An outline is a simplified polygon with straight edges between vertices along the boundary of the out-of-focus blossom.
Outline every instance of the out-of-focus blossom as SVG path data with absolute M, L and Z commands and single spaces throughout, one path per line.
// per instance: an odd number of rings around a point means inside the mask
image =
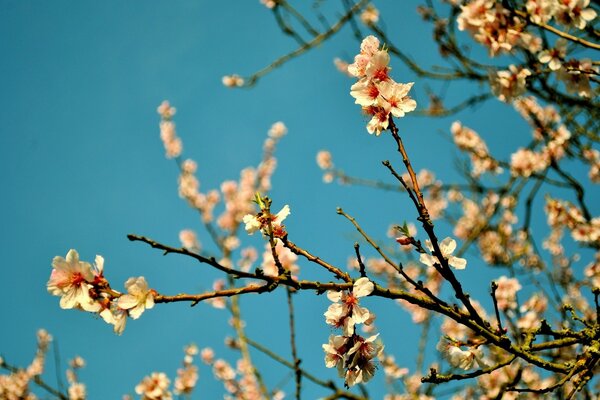
M 172 400 L 172 395 L 169 389 L 170 381 L 166 375 L 167 374 L 154 372 L 150 376 L 146 376 L 135 388 L 135 392 L 140 395 L 142 400 Z
M 181 139 L 177 136 L 175 124 L 172 119 L 175 113 L 175 108 L 171 107 L 168 101 L 163 101 L 157 110 L 157 111 L 161 117 L 160 128 L 160 137 L 163 142 L 165 149 L 167 158 L 175 158 L 180 156 L 183 148 Z
M 276 239 L 275 251 L 278 259 L 285 271 L 290 271 L 292 277 L 296 277 L 299 272 L 299 268 L 297 261 L 298 256 L 289 249 L 285 247 L 280 239 Z M 279 275 L 270 244 L 266 242 L 265 246 L 265 250 L 263 254 L 263 260 L 261 266 L 265 275 L 270 276 L 277 276 Z
M 170 103 L 166 100 L 165 100 L 158 106 L 157 111 L 157 112 L 161 117 L 163 119 L 168 120 L 172 118 L 175 114 L 176 113 L 176 109 L 170 105 Z
M 201 247 L 196 235 L 195 231 L 188 229 L 180 231 L 179 236 L 180 241 L 183 247 L 188 250 L 196 253 L 200 252 Z
M 543 155 L 545 154 L 537 153 L 528 149 L 521 148 L 511 155 L 511 163 L 510 161 L 512 175 L 517 176 L 528 177 L 535 173 L 542 171 L 548 167 L 549 162 L 548 158 Z
M 557 75 L 558 79 L 564 82 L 567 93 L 575 93 L 581 97 L 591 98 L 594 94 L 590 85 L 589 76 L 597 74 L 599 69 L 596 65 L 595 67 L 590 59 L 585 59 L 579 60 L 573 59 L 564 62 L 561 69 L 559 69 Z
M 333 166 L 332 157 L 330 152 L 325 150 L 322 150 L 317 153 L 316 160 L 318 167 L 323 170 L 327 170 L 333 168 Z
M 554 47 L 550 49 L 546 49 L 542 51 L 538 54 L 538 59 L 541 63 L 548 64 L 549 68 L 553 71 L 559 70 L 566 55 L 566 48 L 567 44 L 566 40 L 562 39 L 558 39 L 556 42 Z
M 588 22 L 592 21 L 597 15 L 596 11 L 592 8 L 588 8 L 590 1 L 588 0 L 563 0 L 557 2 L 559 6 L 556 12 L 555 18 L 559 23 L 568 27 L 574 27 L 580 29 L 584 29 Z
M 233 75 L 226 75 L 222 77 L 222 82 L 224 86 L 232 88 L 233 87 L 242 87 L 245 83 L 244 79 L 240 76 L 236 74 L 231 74 Z
M 490 74 L 490 83 L 493 94 L 498 97 L 498 99 L 504 102 L 509 103 L 525 92 L 526 88 L 526 78 L 532 74 L 527 68 L 519 68 L 514 65 L 510 65 L 509 70 L 505 70 Z
M 472 175 L 476 177 L 480 176 L 483 172 L 490 172 L 496 174 L 502 172 L 502 168 L 500 168 L 498 162 L 490 156 L 487 146 L 478 134 L 473 130 L 462 125 L 459 121 L 455 121 L 450 128 L 453 135 L 454 141 L 458 148 L 469 153 L 472 165 Z
M 499 309 L 505 311 L 510 309 L 514 309 L 517 307 L 516 298 L 516 292 L 522 288 L 519 282 L 516 278 L 508 278 L 505 276 L 501 276 L 497 281 L 496 279 L 497 288 L 495 292 L 495 296 L 497 303 Z
M 260 3 L 264 5 L 266 7 L 270 9 L 272 9 L 277 5 L 277 1 L 275 0 L 260 0 Z
M 372 4 L 368 4 L 362 12 L 361 11 L 360 18 L 362 23 L 368 26 L 370 26 L 376 24 L 379 20 L 379 10 Z
M 282 137 L 287 133 L 287 128 L 283 122 L 279 121 L 280 122 L 275 122 L 271 127 L 268 132 L 268 136 L 272 138 L 280 139 Z
M 348 71 L 349 63 L 339 58 L 334 58 L 333 62 L 337 70 L 345 75 L 349 77 L 353 77 L 355 75 L 353 75 Z

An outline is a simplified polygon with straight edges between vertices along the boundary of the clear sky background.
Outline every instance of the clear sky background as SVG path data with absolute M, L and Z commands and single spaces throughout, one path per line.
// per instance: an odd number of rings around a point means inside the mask
M 0 354 L 13 364 L 26 365 L 34 355 L 36 329 L 45 327 L 57 341 L 62 367 L 76 354 L 86 358 L 88 365 L 80 374 L 91 399 L 115 399 L 130 392 L 145 375 L 160 369 L 173 379 L 183 357 L 182 346 L 191 342 L 214 350 L 233 364 L 238 354 L 223 347 L 223 336 L 232 334 L 226 313 L 202 304 L 191 310 L 187 304 L 159 305 L 128 325 L 122 337 L 114 335 L 110 326 L 88 313 L 59 309 L 58 300 L 45 291 L 53 257 L 75 247 L 83 260 L 92 261 L 97 253 L 105 257 L 105 275 L 117 290 L 129 276 L 145 276 L 151 286 L 163 294 L 208 290 L 219 275 L 205 266 L 175 255 L 163 256 L 143 243 L 130 243 L 125 236 L 133 232 L 179 247 L 178 232 L 186 227 L 202 232 L 199 218 L 178 196 L 176 163 L 166 159 L 159 136 L 157 106 L 166 98 L 178 109 L 174 120 L 185 147 L 183 157 L 197 160 L 201 189 L 217 188 L 222 180 L 238 179 L 241 168 L 258 164 L 265 134 L 273 122 L 283 121 L 290 130 L 277 149 L 278 168 L 273 180 L 274 209 L 289 203 L 292 213 L 286 222 L 291 240 L 338 265 L 345 265 L 357 238 L 350 224 L 334 213 L 337 205 L 354 215 L 369 233 L 385 241 L 387 226 L 417 217 L 404 196 L 367 189 L 324 184 L 314 160 L 318 149 L 332 150 L 335 164 L 352 175 L 393 182 L 379 162 L 389 158 L 400 170 L 401 163 L 390 136 L 368 136 L 364 118 L 348 93 L 352 81 L 338 72 L 331 61 L 337 56 L 350 61 L 359 46 L 348 27 L 332 40 L 260 80 L 250 91 L 223 88 L 221 76 L 232 73 L 248 75 L 298 46 L 280 33 L 270 12 L 256 0 L 223 2 L 207 1 L 1 1 L 0 6 L 0 118 L 0 179 L 3 189 L 0 199 L 0 241 L 2 245 Z M 454 164 L 456 153 L 447 137 L 452 120 L 408 117 L 398 122 L 416 169 L 431 168 L 443 181 L 456 179 Z M 502 157 L 529 140 L 529 130 L 510 107 L 495 101 L 460 115 L 460 120 L 483 134 L 494 154 Z M 242 299 L 249 336 L 290 359 L 284 292 Z M 307 368 L 325 379 L 336 375 L 324 367 L 322 347 L 331 331 L 322 318 L 329 300 L 310 293 L 297 294 L 299 350 Z M 426 66 L 438 60 L 429 29 L 418 19 L 413 2 L 392 2 L 380 6 L 391 38 Z M 369 299 L 364 303 L 377 313 L 384 343 L 402 366 L 413 366 L 419 329 L 412 326 L 407 312 Z M 224 391 L 207 367 L 202 365 L 196 398 L 219 398 Z M 498 270 L 485 276 L 481 262 L 470 260 L 467 284 L 475 293 L 486 293 L 480 278 L 499 276 Z M 255 355 L 271 386 L 291 376 L 276 364 Z M 452 83 L 447 89 L 446 103 L 452 104 L 478 88 Z M 401 83 L 417 80 L 397 61 L 392 61 L 392 76 Z M 324 7 L 331 22 L 343 11 L 337 1 Z M 414 96 L 423 108 L 427 102 L 423 84 L 416 81 Z M 301 276 L 312 277 L 317 266 L 301 261 Z M 307 383 L 305 399 L 326 393 Z M 452 228 L 441 226 L 438 237 L 450 236 Z M 199 235 L 208 253 L 213 250 L 203 232 Z M 381 397 L 381 385 L 373 385 L 374 398 Z M 56 382 L 51 364 L 46 380 Z M 262 247 L 259 237 L 247 241 Z M 365 256 L 374 254 L 363 245 Z M 293 394 L 293 385 L 284 389 Z

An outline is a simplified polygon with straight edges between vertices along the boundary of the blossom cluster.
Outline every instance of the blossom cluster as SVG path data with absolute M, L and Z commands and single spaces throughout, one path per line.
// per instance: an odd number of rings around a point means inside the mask
M 593 246 L 600 246 L 600 217 L 592 218 L 591 220 L 587 220 L 579 208 L 567 201 L 559 200 L 548 197 L 546 203 L 547 222 L 550 227 L 557 230 L 561 230 L 565 228 L 569 230 L 573 239 L 578 242 L 587 243 Z
M 37 333 L 37 349 L 35 357 L 27 368 L 21 369 L 13 369 L 9 375 L 0 375 L 0 399 L 13 400 L 34 400 L 38 398 L 30 391 L 30 383 L 44 372 L 45 360 L 49 345 L 53 339 L 47 331 L 40 329 Z M 0 368 L 6 365 L 2 357 L 0 357 Z
M 104 260 L 102 256 L 97 255 L 93 266 L 88 262 L 80 261 L 78 252 L 71 248 L 65 258 L 57 256 L 53 259 L 52 265 L 53 269 L 47 284 L 48 291 L 53 295 L 60 297 L 60 307 L 64 309 L 77 309 L 98 314 L 108 323 L 113 325 L 115 333 L 119 334 L 123 332 L 128 316 L 134 319 L 138 319 L 145 310 L 153 308 L 156 292 L 149 288 L 144 277 L 131 277 L 124 283 L 127 293 L 123 294 L 112 289 L 104 276 Z
M 342 330 L 342 335 L 331 335 L 328 342 L 322 346 L 325 353 L 325 365 L 329 368 L 336 367 L 340 376 L 344 378 L 346 386 L 352 386 L 359 383 L 368 381 L 373 377 L 376 367 L 373 360 L 378 357 L 384 346 L 376 342 L 378 334 L 365 338 L 356 333 L 355 327 L 360 324 L 371 325 L 375 319 L 375 315 L 367 309 L 359 305 L 359 299 L 372 294 L 375 285 L 365 276 L 355 281 L 351 290 L 347 291 L 328 291 L 327 296 L 332 303 L 325 314 L 326 323 Z
M 185 199 L 189 206 L 199 211 L 205 224 L 215 220 L 214 211 L 218 204 L 223 202 L 223 210 L 216 220 L 217 226 L 226 232 L 224 243 L 231 250 L 236 248 L 240 244 L 235 235 L 238 226 L 242 221 L 243 217 L 253 211 L 253 201 L 256 192 L 267 192 L 271 186 L 271 177 L 275 170 L 276 164 L 274 153 L 277 143 L 287 132 L 287 128 L 283 122 L 275 122 L 268 131 L 268 136 L 263 145 L 264 156 L 262 162 L 255 168 L 249 167 L 242 170 L 238 181 L 228 180 L 222 183 L 219 190 L 210 190 L 204 193 L 200 190 L 200 182 L 196 176 L 198 165 L 193 159 L 187 159 L 179 163 L 180 173 L 178 180 L 179 196 Z M 184 231 L 182 241 L 188 250 L 196 252 L 200 250 L 199 243 L 194 243 L 190 231 Z M 161 122 L 161 137 L 164 122 L 165 116 Z M 170 118 L 174 112 L 166 115 Z
M 495 174 L 502 172 L 502 168 L 499 165 L 498 161 L 493 158 L 489 153 L 487 145 L 475 131 L 467 127 L 462 125 L 459 121 L 455 121 L 451 127 L 451 131 L 454 141 L 458 148 L 468 153 L 470 157 L 472 168 L 472 172 L 471 173 L 473 177 L 478 177 L 485 172 L 489 172 Z
M 457 20 L 459 30 L 465 30 L 469 32 L 477 42 L 487 47 L 491 56 L 506 52 L 510 52 L 514 47 L 521 47 L 533 52 L 537 51 L 541 44 L 541 40 L 537 37 L 529 33 L 524 31 L 526 23 L 514 14 L 500 3 L 493 0 L 474 0 L 468 2 L 461 6 L 461 12 L 458 17 Z
M 521 68 L 514 65 L 510 65 L 508 70 L 503 70 L 490 73 L 490 84 L 492 92 L 500 100 L 504 102 L 509 103 L 524 93 L 526 89 L 526 78 L 532 74 L 527 68 Z
M 228 362 L 224 359 L 219 358 L 215 359 L 214 351 L 210 348 L 204 348 L 201 353 L 201 358 L 204 363 L 212 367 L 213 376 L 218 380 L 222 382 L 227 393 L 223 398 L 227 400 L 253 400 L 266 399 L 263 395 L 255 374 L 253 365 L 244 358 L 238 360 L 235 368 Z M 276 392 L 272 397 L 273 400 L 277 400 L 282 399 L 282 392 Z M 230 346 L 235 348 L 236 342 L 230 342 Z
M 367 129 L 370 134 L 380 135 L 382 131 L 388 128 L 390 115 L 397 117 L 402 117 L 408 112 L 415 110 L 416 102 L 407 95 L 414 83 L 403 84 L 395 82 L 389 75 L 390 67 L 388 66 L 390 59 L 389 54 L 385 48 L 381 49 L 379 40 L 373 36 L 368 36 L 362 41 L 359 54 L 355 56 L 354 63 L 348 66 L 348 72 L 360 80 L 351 87 L 351 94 L 355 99 L 355 103 L 361 106 L 365 114 L 372 117 L 367 125 Z
M 273 237 L 280 238 L 284 237 L 287 233 L 286 232 L 285 227 L 282 223 L 291 212 L 289 206 L 285 205 L 277 214 L 271 214 L 267 209 L 263 209 L 256 214 L 247 214 L 243 217 L 243 221 L 245 224 L 245 229 L 250 235 L 257 231 L 261 231 L 266 236 L 272 235 Z
M 172 119 L 176 112 L 176 109 L 170 105 L 166 100 L 161 103 L 157 109 L 157 111 L 161 118 L 160 125 L 160 136 L 165 148 L 167 158 L 175 158 L 179 157 L 182 151 L 182 140 L 177 136 L 175 124 Z

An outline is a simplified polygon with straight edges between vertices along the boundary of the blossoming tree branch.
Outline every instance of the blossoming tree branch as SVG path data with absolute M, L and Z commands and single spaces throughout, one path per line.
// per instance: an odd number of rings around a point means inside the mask
M 397 157 L 381 164 L 391 179 L 384 181 L 349 175 L 333 163 L 332 153 L 324 149 L 315 156 L 324 181 L 396 191 L 410 200 L 413 210 L 406 210 L 405 221 L 391 221 L 387 237 L 377 238 L 360 226 L 360 218 L 338 207 L 337 212 L 361 236 L 347 265 L 335 265 L 306 248 L 284 223 L 295 217 L 290 199 L 269 197 L 277 144 L 288 132 L 282 121 L 270 128 L 259 165 L 241 170 L 239 181 L 223 181 L 219 190 L 201 191 L 196 161 L 182 158 L 183 146 L 175 128 L 175 109 L 166 100 L 158 108 L 161 138 L 168 158 L 177 162 L 179 194 L 197 213 L 220 254 L 206 253 L 193 230 L 181 230 L 179 244 L 164 244 L 140 234 L 128 234 L 129 240 L 150 246 L 161 253 L 191 258 L 222 273 L 210 292 L 165 294 L 158 283 L 148 282 L 143 276 L 131 277 L 120 288 L 110 282 L 110 260 L 97 255 L 93 263 L 81 260 L 75 248 L 53 259 L 47 290 L 59 299 L 59 307 L 96 314 L 119 334 L 147 312 L 166 312 L 158 306 L 176 302 L 205 303 L 227 310 L 237 336 L 228 343 L 240 353 L 236 368 L 207 348 L 187 347 L 172 388 L 167 373 L 155 372 L 133 387 L 141 399 L 171 399 L 173 395 L 191 395 L 198 380 L 197 354 L 223 384 L 227 399 L 301 398 L 305 385 L 321 386 L 323 398 L 368 399 L 369 380 L 380 373 L 390 385 L 386 400 L 450 398 L 457 399 L 596 398 L 600 390 L 600 257 L 600 218 L 591 193 L 600 179 L 598 82 L 600 59 L 600 33 L 595 26 L 599 2 L 586 0 L 449 0 L 436 4 L 430 0 L 417 8 L 425 23 L 430 23 L 444 65 L 430 70 L 403 52 L 399 39 L 387 35 L 375 3 L 345 0 L 337 21 L 324 28 L 311 22 L 311 17 L 286 0 L 260 0 L 273 14 L 282 31 L 300 46 L 254 74 L 225 76 L 222 83 L 229 87 L 250 87 L 275 69 L 330 39 L 347 24 L 359 40 L 359 50 L 352 61 L 335 60 L 336 68 L 349 77 L 348 94 L 366 118 L 366 127 L 356 129 L 355 135 L 370 134 L 396 150 Z M 449 116 L 488 100 L 508 103 L 531 127 L 528 146 L 513 148 L 507 160 L 493 153 L 481 135 L 457 120 L 447 129 L 462 157 L 461 182 L 440 182 L 426 165 L 414 165 L 403 137 L 416 134 L 401 128 L 405 115 Z M 274 291 L 286 292 L 291 356 L 277 354 L 246 335 L 240 304 L 249 293 L 271 296 Z M 34 398 L 31 387 L 37 385 L 51 397 L 82 400 L 88 395 L 76 372 L 84 360 L 73 360 L 68 373 L 69 389 L 63 393 L 42 380 L 44 359 L 51 337 L 40 331 L 37 355 L 29 368 L 20 369 L 0 359 L 8 375 L 0 376 L 0 398 Z M 337 370 L 338 380 L 322 379 L 322 371 L 304 369 L 297 347 L 294 295 L 301 291 L 326 295 L 331 304 L 323 311 L 323 326 L 310 328 L 322 334 L 324 367 Z M 416 364 L 386 350 L 387 338 L 378 332 L 372 298 L 395 301 L 423 331 Z M 429 91 L 426 81 L 476 81 L 482 90 L 457 104 L 445 105 L 443 95 Z M 293 372 L 293 393 L 285 393 L 265 380 L 252 357 L 258 352 Z M 463 273 L 486 264 L 498 276 L 487 283 L 488 298 L 474 298 L 464 289 Z M 402 76 L 392 76 L 391 65 L 405 64 L 419 79 L 401 84 Z M 533 217 L 543 213 L 548 224 L 542 237 L 536 237 L 530 228 Z M 327 279 L 305 279 L 300 268 L 315 264 Z M 489 56 L 476 59 L 465 45 L 483 46 Z M 429 105 L 417 104 L 410 91 L 427 92 Z M 245 245 L 250 235 L 262 237 L 264 249 Z M 432 346 L 440 362 L 427 360 L 423 353 Z M 543 211 L 532 206 L 538 198 L 545 198 Z M 363 257 L 365 246 L 377 256 Z

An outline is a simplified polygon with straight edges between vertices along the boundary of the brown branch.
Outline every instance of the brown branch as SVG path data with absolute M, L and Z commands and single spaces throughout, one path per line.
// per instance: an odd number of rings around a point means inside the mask
M 229 275 L 239 278 L 252 278 L 256 279 L 261 277 L 254 274 L 241 271 L 231 268 L 225 266 L 216 261 L 214 257 L 209 258 L 190 251 L 184 248 L 177 248 L 165 245 L 146 237 L 133 234 L 128 234 L 127 237 L 130 241 L 140 241 L 148 244 L 152 247 L 164 251 L 163 255 L 166 255 L 170 253 L 180 254 L 191 257 L 199 261 L 199 262 L 207 264 Z
M 490 373 L 496 370 L 504 367 L 512 363 L 515 359 L 517 355 L 513 355 L 506 360 L 495 365 L 491 367 L 479 370 L 464 374 L 455 374 L 441 375 L 437 374 L 437 370 L 432 368 L 429 375 L 422 378 L 421 381 L 429 383 L 440 383 L 452 381 L 457 380 L 462 380 L 469 379 L 486 374 Z
M 517 10 L 512 10 L 515 14 L 524 19 L 530 24 L 534 25 L 553 33 L 563 38 L 574 42 L 586 47 L 597 50 L 600 50 L 600 44 L 594 43 L 569 34 L 554 27 L 545 23 L 540 23 L 532 21 L 527 13 L 523 11 Z
M 31 379 L 35 384 L 57 398 L 63 400 L 69 400 L 69 397 L 56 389 L 47 384 L 39 375 L 34 375 Z M 0 367 L 5 369 L 12 373 L 17 373 L 20 369 L 7 363 L 5 359 L 0 362 Z
M 341 279 L 346 282 L 352 282 L 352 278 L 350 277 L 348 273 L 344 272 L 340 269 L 326 262 L 320 258 L 299 247 L 295 244 L 287 239 L 287 236 L 282 239 L 284 246 L 290 250 L 294 253 L 303 257 L 310 261 L 322 266 L 323 267 L 334 275 L 336 279 Z
M 299 400 L 301 399 L 301 386 L 302 372 L 300 368 L 301 361 L 298 357 L 296 345 L 295 331 L 294 310 L 292 298 L 292 292 L 290 287 L 286 287 L 287 300 L 289 313 L 290 339 L 290 344 L 292 355 L 294 362 L 294 366 L 296 386 L 296 399 Z
M 289 61 L 301 55 L 307 51 L 319 45 L 326 40 L 339 31 L 352 16 L 359 10 L 368 4 L 370 0 L 362 0 L 356 4 L 332 26 L 326 31 L 320 34 L 310 41 L 291 52 L 278 58 L 269 65 L 251 75 L 251 76 L 244 79 L 246 83 L 244 86 L 249 87 L 255 85 L 258 80 L 265 75 Z

